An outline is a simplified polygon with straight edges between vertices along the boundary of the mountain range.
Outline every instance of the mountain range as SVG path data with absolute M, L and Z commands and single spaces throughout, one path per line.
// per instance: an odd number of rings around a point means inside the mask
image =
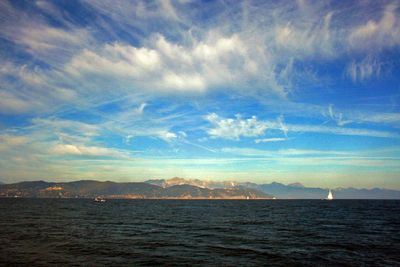
M 240 186 L 228 188 L 204 188 L 188 184 L 173 185 L 165 187 L 142 182 L 119 183 L 107 181 L 105 182 L 86 180 L 80 181 L 59 183 L 39 181 L 15 183 L 13 184 L 0 184 L 0 197 L 31 197 L 54 198 L 93 198 L 97 196 L 101 196 L 106 198 L 129 199 L 270 199 L 274 197 L 255 189 Z
M 39 197 L 88 198 L 99 196 L 103 196 L 109 198 L 134 198 L 157 199 L 267 199 L 275 198 L 282 199 L 324 199 L 327 195 L 329 189 L 314 187 L 306 187 L 300 183 L 283 184 L 275 182 L 263 184 L 258 184 L 249 182 L 215 181 L 174 177 L 170 179 L 154 179 L 143 182 L 136 182 L 120 183 L 108 181 L 104 182 L 88 180 L 61 183 L 38 181 L 9 184 L 0 184 L 0 197 Z M 335 199 L 400 199 L 400 191 L 380 188 L 367 189 L 345 188 L 336 188 L 331 190 Z
M 240 186 L 241 187 L 254 189 L 268 194 L 280 199 L 322 199 L 326 197 L 329 189 L 325 188 L 311 187 L 306 187 L 300 183 L 297 182 L 286 185 L 281 183 L 274 182 L 266 184 L 259 184 L 247 182 L 242 182 L 242 183 L 230 181 L 210 181 L 195 179 L 186 179 L 175 177 L 174 178 L 165 180 L 166 179 L 148 180 L 144 182 L 156 185 L 163 187 L 167 187 L 175 185 L 180 185 L 187 184 L 204 188 L 209 188 L 213 189 L 218 188 L 232 188 Z M 345 188 L 336 188 L 332 190 L 335 199 L 400 199 L 400 191 L 380 188 L 367 189 Z

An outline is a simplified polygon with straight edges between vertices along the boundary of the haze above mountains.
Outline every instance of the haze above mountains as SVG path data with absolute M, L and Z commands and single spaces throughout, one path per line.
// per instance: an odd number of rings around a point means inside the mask
M 175 177 L 171 179 L 154 179 L 143 182 L 119 183 L 108 181 L 104 182 L 87 180 L 61 183 L 38 181 L 9 184 L 0 184 L 0 197 L 23 197 L 72 198 L 91 198 L 100 195 L 109 198 L 129 198 L 152 199 L 270 199 L 274 198 L 281 199 L 324 199 L 327 195 L 328 189 L 320 188 L 306 187 L 299 183 L 293 183 L 286 185 L 280 183 L 274 182 L 266 184 L 259 184 L 248 182 L 218 181 L 211 181 L 196 179 L 186 179 Z M 400 191 L 379 188 L 367 189 L 345 188 L 337 188 L 332 190 L 335 199 L 400 199 Z

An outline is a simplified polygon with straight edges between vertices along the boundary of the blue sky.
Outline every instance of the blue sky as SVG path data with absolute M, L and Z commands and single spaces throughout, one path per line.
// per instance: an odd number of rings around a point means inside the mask
M 0 1 L 0 180 L 6 182 L 33 180 L 66 181 L 84 179 L 124 181 L 141 181 L 146 179 L 178 177 L 265 183 L 276 181 L 284 183 L 299 182 L 309 186 L 336 187 L 382 187 L 400 189 L 400 59 L 400 6 L 398 1 L 228 1 L 82 1 Z

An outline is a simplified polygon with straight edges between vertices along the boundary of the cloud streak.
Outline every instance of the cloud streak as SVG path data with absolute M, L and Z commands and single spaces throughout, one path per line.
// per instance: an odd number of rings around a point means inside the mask
M 399 138 L 400 136 L 396 133 L 381 131 L 366 129 L 336 127 L 321 125 L 284 124 L 280 116 L 277 121 L 260 121 L 254 116 L 249 119 L 242 119 L 240 115 L 238 115 L 234 118 L 223 118 L 214 113 L 211 113 L 204 118 L 211 123 L 212 127 L 207 130 L 207 133 L 214 138 L 223 138 L 227 139 L 238 140 L 242 137 L 255 137 L 264 136 L 267 130 L 282 130 L 285 136 L 289 133 L 308 133 L 329 134 L 338 135 L 361 136 L 388 138 Z M 337 125 L 343 125 L 343 121 Z
M 279 142 L 289 140 L 286 138 L 265 138 L 263 139 L 257 139 L 256 138 L 255 143 L 259 144 L 257 143 L 264 143 L 275 142 Z
M 69 144 L 57 144 L 50 148 L 49 152 L 52 154 L 59 155 L 65 155 L 84 156 L 107 157 L 127 157 L 126 153 L 123 153 L 117 150 L 102 147 L 90 146 L 75 145 Z

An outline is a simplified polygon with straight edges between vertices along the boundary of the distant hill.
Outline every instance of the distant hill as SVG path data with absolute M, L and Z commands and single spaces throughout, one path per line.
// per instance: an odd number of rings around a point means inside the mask
M 186 184 L 172 185 L 165 188 L 154 184 L 140 182 L 134 183 L 119 183 L 107 181 L 103 182 L 87 180 L 62 183 L 46 182 L 42 181 L 24 182 L 0 185 L 0 197 L 28 197 L 51 198 L 93 198 L 97 196 L 102 196 L 108 198 L 130 198 L 153 199 L 271 199 L 272 196 L 254 189 L 244 187 L 240 187 L 221 189 L 213 189 L 200 187 Z
M 328 189 L 317 188 L 300 186 L 296 184 L 294 185 L 292 184 L 286 185 L 279 183 L 274 182 L 269 184 L 264 184 L 258 185 L 257 189 L 261 191 L 275 196 L 280 199 L 321 199 L 326 198 L 328 193 Z M 400 191 L 395 190 L 383 189 L 379 188 L 369 189 L 343 188 L 339 188 L 337 189 L 331 189 L 332 192 L 335 199 L 400 199 Z
M 333 191 L 334 197 L 340 199 L 347 199 L 351 198 L 362 199 L 400 199 L 400 191 L 396 190 L 392 190 L 379 188 L 367 189 L 343 188 L 344 189 L 337 189 Z
M 24 197 L 93 198 L 97 196 L 103 196 L 109 198 L 131 198 L 166 199 L 170 198 L 183 199 L 267 199 L 275 197 L 279 199 L 325 199 L 328 193 L 328 189 L 313 187 L 306 187 L 299 183 L 293 183 L 287 185 L 275 182 L 267 184 L 259 184 L 247 182 L 242 183 L 226 181 L 204 181 L 197 179 L 186 179 L 175 177 L 171 179 L 154 179 L 143 182 L 118 183 L 109 181 L 103 182 L 91 180 L 87 180 L 59 183 L 41 181 L 27 182 L 23 182 L 11 184 L 0 184 L 0 197 Z M 400 191 L 379 188 L 369 189 L 343 188 L 331 189 L 334 199 L 400 199 Z
M 319 188 L 301 187 L 297 185 L 286 185 L 276 182 L 268 184 L 261 184 L 256 188 L 263 192 L 272 192 L 269 194 L 274 194 L 277 198 L 284 199 L 321 199 L 326 197 L 328 193 L 327 190 Z
M 234 188 L 239 186 L 264 192 L 265 193 L 274 196 L 279 199 L 325 199 L 328 193 L 328 189 L 313 187 L 306 187 L 300 183 L 292 183 L 287 185 L 280 183 L 274 182 L 267 184 L 259 184 L 247 182 L 237 183 L 239 182 L 223 181 L 204 181 L 197 179 L 186 179 L 175 177 L 174 178 L 165 180 L 166 179 L 150 180 L 146 181 L 146 183 L 155 184 L 166 188 L 177 184 L 182 185 L 186 184 L 198 186 L 203 188 L 218 189 L 223 189 Z M 379 188 L 369 189 L 343 188 L 332 189 L 332 191 L 335 199 L 400 199 L 400 191 Z

